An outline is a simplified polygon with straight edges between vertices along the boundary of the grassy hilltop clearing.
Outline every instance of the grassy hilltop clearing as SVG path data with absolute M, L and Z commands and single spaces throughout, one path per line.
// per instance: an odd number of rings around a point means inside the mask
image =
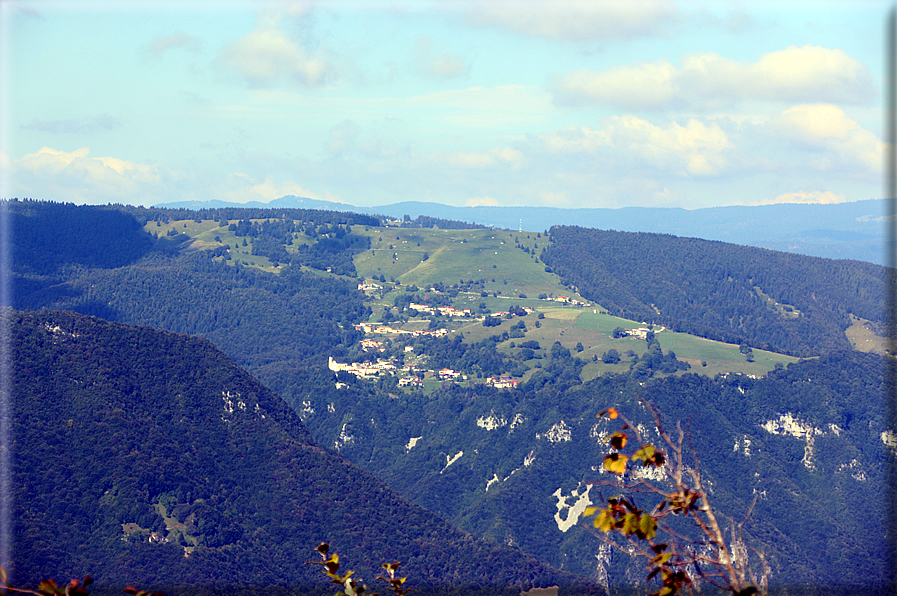
M 645 326 L 642 322 L 610 316 L 600 304 L 590 303 L 543 265 L 537 254 L 548 245 L 548 238 L 540 232 L 476 229 L 451 229 L 351 226 L 352 234 L 369 239 L 371 248 L 354 250 L 353 260 L 358 278 L 377 287 L 368 291 L 372 322 L 380 321 L 400 296 L 422 296 L 433 286 L 442 286 L 456 310 L 470 309 L 475 317 L 440 320 L 443 327 L 462 333 L 467 343 L 512 331 L 522 320 L 526 327 L 522 337 L 500 341 L 497 349 L 511 356 L 519 353 L 515 345 L 527 341 L 537 341 L 545 349 L 557 341 L 573 352 L 580 343 L 584 349 L 576 355 L 587 362 L 580 377 L 586 381 L 606 373 L 627 372 L 630 364 L 626 352 L 643 353 L 646 341 L 634 337 L 612 338 L 613 329 L 620 327 L 627 331 Z M 761 376 L 798 358 L 756 349 L 750 362 L 737 346 L 656 327 L 657 338 L 664 351 L 672 351 L 691 366 L 690 371 L 711 376 L 719 373 L 734 372 Z M 274 273 L 284 270 L 285 264 L 275 264 L 266 256 L 252 253 L 257 238 L 243 236 L 214 220 L 191 220 L 147 223 L 144 230 L 177 244 L 185 252 L 208 250 L 229 246 L 228 261 Z M 514 305 L 535 310 L 524 317 L 503 320 L 497 327 L 483 327 L 482 318 L 487 313 L 505 312 Z M 421 317 L 398 317 L 389 325 L 404 330 L 426 329 L 431 320 Z M 300 247 L 313 245 L 318 240 L 301 233 L 292 234 L 292 244 L 283 246 L 288 255 L 299 255 Z M 524 381 L 533 375 L 542 353 L 522 362 L 528 369 L 521 377 Z M 602 363 L 602 356 L 612 348 L 625 357 L 618 363 Z M 581 307 L 555 301 L 558 295 L 587 304 Z M 303 266 L 302 270 L 326 276 L 345 277 Z M 253 219 L 260 224 L 266 219 Z
M 512 232 L 501 230 L 451 230 L 362 226 L 352 226 L 352 233 L 370 239 L 370 249 L 357 252 L 353 258 L 358 276 L 365 279 L 384 277 L 405 285 L 431 286 L 437 283 L 449 284 L 468 279 L 485 280 L 486 291 L 516 297 L 521 293 L 535 297 L 538 293 L 570 294 L 570 290 L 562 285 L 557 275 L 548 274 L 536 255 L 548 241 L 536 232 Z M 185 243 L 180 250 L 208 250 L 227 245 L 232 262 L 260 268 L 269 271 L 277 271 L 281 266 L 274 266 L 268 257 L 253 253 L 253 237 L 240 236 L 214 220 L 173 220 L 166 223 L 151 221 L 143 228 L 149 233 Z M 293 244 L 284 247 L 288 255 L 298 254 L 300 246 L 312 246 L 316 240 L 304 234 L 293 234 Z M 260 224 L 264 219 L 249 220 Z M 526 253 L 522 248 L 528 248 L 533 254 Z

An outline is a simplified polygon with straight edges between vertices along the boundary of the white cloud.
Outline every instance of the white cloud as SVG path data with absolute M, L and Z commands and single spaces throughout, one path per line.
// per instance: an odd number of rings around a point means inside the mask
M 314 199 L 335 202 L 343 202 L 339 197 L 330 193 L 318 194 L 292 181 L 284 181 L 276 182 L 270 176 L 260 181 L 247 174 L 240 172 L 235 172 L 227 176 L 224 186 L 221 190 L 221 196 L 222 200 L 240 203 L 255 201 L 267 202 L 288 195 L 292 195 Z
M 156 166 L 137 163 L 113 157 L 89 157 L 89 148 L 84 147 L 68 153 L 44 146 L 39 152 L 26 155 L 14 161 L 14 175 L 17 187 L 33 194 L 35 198 L 94 203 L 111 202 L 132 202 L 134 197 L 159 189 L 161 182 Z
M 787 140 L 799 147 L 809 151 L 818 153 L 819 157 L 812 162 L 815 168 L 824 170 L 839 166 L 858 166 L 866 172 L 876 173 L 881 171 L 885 145 L 870 131 L 863 128 L 855 121 L 847 117 L 840 107 L 829 104 L 801 104 L 789 108 L 771 120 L 769 127 L 771 133 Z
M 494 148 L 484 152 L 477 152 L 459 151 L 453 152 L 445 156 L 449 164 L 456 167 L 468 169 L 474 169 L 489 168 L 501 164 L 508 164 L 513 168 L 520 168 L 525 161 L 524 154 L 520 151 L 507 146 L 502 148 Z M 434 159 L 443 160 L 442 156 Z
M 689 119 L 684 126 L 674 122 L 664 128 L 632 115 L 610 117 L 603 129 L 596 130 L 588 127 L 572 127 L 538 136 L 547 151 L 554 153 L 591 153 L 605 155 L 607 151 L 617 156 L 622 152 L 652 167 L 672 172 L 680 176 L 707 176 L 719 173 L 727 164 L 725 153 L 734 147 L 721 127 L 716 122 L 707 124 L 695 119 Z
M 262 85 L 271 83 L 285 77 L 290 78 L 306 86 L 312 87 L 322 85 L 332 73 L 330 65 L 324 58 L 309 55 L 296 43 L 287 37 L 284 31 L 272 25 L 262 29 L 256 29 L 224 49 L 223 58 L 226 64 L 240 73 L 253 85 Z
M 732 146 L 723 130 L 715 122 L 708 125 L 694 119 L 689 119 L 684 127 L 675 122 L 665 129 L 634 116 L 612 117 L 608 130 L 616 145 L 642 157 L 657 166 L 677 170 L 680 175 L 703 176 L 716 174 L 725 166 L 726 162 L 723 152 Z
M 843 110 L 837 106 L 829 104 L 802 104 L 786 109 L 772 123 L 774 127 L 792 139 L 814 145 L 831 138 L 843 140 L 848 138 L 851 132 L 860 128 L 858 124 L 847 117 Z
M 490 197 L 474 197 L 466 200 L 465 205 L 469 207 L 486 206 L 501 206 L 497 199 Z
M 198 37 L 192 36 L 180 31 L 158 39 L 148 46 L 151 54 L 160 55 L 169 50 L 176 49 L 184 49 L 192 52 L 196 52 L 200 50 L 202 46 L 202 41 Z
M 714 109 L 744 100 L 797 101 L 819 101 L 845 103 L 860 103 L 869 101 L 875 95 L 868 67 L 840 50 L 807 45 L 801 47 L 793 46 L 765 54 L 755 63 L 737 62 L 714 53 L 696 53 L 684 55 L 677 66 L 663 60 L 612 67 L 598 72 L 587 69 L 578 69 L 554 77 L 555 102 L 562 104 L 603 104 L 631 109 L 659 109 L 669 107 L 684 107 L 698 109 Z
M 855 103 L 870 99 L 873 93 L 871 76 L 866 65 L 851 57 L 841 50 L 808 45 L 800 47 L 793 46 L 766 54 L 750 69 L 749 83 L 759 86 L 758 92 L 769 98 L 783 99 L 787 101 L 800 101 L 814 96 L 816 100 Z
M 414 65 L 417 73 L 428 78 L 454 78 L 465 74 L 467 69 L 464 61 L 461 57 L 452 55 L 440 48 L 438 53 L 434 54 L 430 38 L 424 36 L 418 39 L 415 46 Z
M 830 204 L 841 203 L 846 200 L 844 194 L 839 194 L 829 191 L 820 191 L 797 191 L 784 193 L 772 199 L 767 199 L 751 204 L 760 205 L 787 203 L 818 204 Z
M 667 105 L 679 94 L 678 69 L 667 61 L 663 60 L 657 62 L 613 67 L 597 73 L 589 69 L 580 68 L 555 78 L 555 98 L 558 103 L 565 104 L 601 103 L 633 109 L 656 109 Z
M 96 171 L 102 167 L 105 174 L 110 174 L 104 170 L 114 171 L 119 176 L 128 176 L 133 179 L 139 179 L 145 181 L 157 180 L 158 176 L 154 167 L 113 157 L 89 157 L 89 148 L 85 147 L 69 153 L 53 149 L 45 146 L 35 154 L 29 154 L 16 161 L 18 166 L 35 171 L 42 170 L 62 171 L 75 168 L 85 171 Z
M 660 33 L 665 30 L 667 24 L 676 17 L 676 10 L 672 0 L 532 0 L 524 2 L 517 0 L 492 0 L 488 2 L 472 3 L 467 12 L 467 22 L 480 26 L 496 26 L 509 29 L 518 33 L 544 38 L 577 41 L 629 38 Z
M 540 134 L 539 138 L 550 153 L 571 153 L 594 152 L 600 147 L 605 147 L 611 145 L 612 141 L 607 131 L 601 130 L 595 130 L 588 127 L 575 127 L 571 126 L 555 132 Z
M 91 204 L 119 203 L 149 205 L 184 200 L 202 200 L 217 199 L 242 203 L 250 201 L 268 201 L 287 195 L 293 195 L 334 202 L 344 202 L 338 195 L 328 192 L 315 192 L 289 179 L 289 174 L 273 175 L 237 172 L 224 175 L 210 172 L 188 174 L 114 157 L 93 157 L 86 146 L 70 152 L 45 147 L 40 150 L 13 161 L 11 167 L 13 196 Z

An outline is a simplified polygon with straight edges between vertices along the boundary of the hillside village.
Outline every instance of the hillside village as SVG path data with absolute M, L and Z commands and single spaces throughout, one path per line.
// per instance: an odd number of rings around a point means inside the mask
M 478 323 L 487 328 L 500 326 L 504 321 L 520 317 L 520 322 L 500 334 L 492 337 L 511 361 L 528 359 L 513 351 L 515 343 L 502 344 L 508 340 L 526 338 L 529 331 L 523 318 L 538 313 L 538 318 L 532 326 L 538 329 L 548 310 L 536 306 L 536 302 L 563 305 L 578 313 L 587 312 L 598 313 L 592 304 L 569 296 L 540 293 L 537 298 L 502 296 L 505 300 L 520 300 L 530 305 L 514 304 L 506 310 L 489 311 L 482 302 L 478 309 L 465 308 L 456 302 L 459 295 L 468 295 L 475 300 L 486 297 L 482 293 L 461 291 L 458 285 L 451 286 L 452 293 L 443 290 L 444 285 L 403 288 L 396 282 L 394 289 L 389 283 L 376 284 L 376 278 L 372 281 L 361 280 L 356 287 L 376 309 L 368 321 L 355 324 L 354 329 L 366 335 L 358 344 L 361 353 L 381 354 L 381 357 L 361 357 L 358 351 L 350 358 L 329 358 L 328 369 L 337 375 L 336 388 L 346 387 L 345 378 L 339 379 L 341 372 L 369 382 L 381 382 L 406 391 L 421 389 L 429 392 L 439 386 L 455 383 L 482 384 L 500 389 L 514 389 L 542 367 L 538 341 L 518 342 L 517 349 L 537 348 L 528 350 L 529 358 L 535 358 L 499 375 L 432 366 L 431 359 L 419 342 L 407 343 L 418 338 L 439 338 L 458 333 L 469 337 Z M 609 338 L 648 341 L 649 346 L 656 336 L 668 330 L 664 326 L 643 324 L 637 327 L 608 329 L 603 332 Z M 579 357 L 590 366 L 613 365 L 622 360 L 618 350 L 600 352 L 593 349 Z M 392 305 L 384 296 L 397 290 L 399 294 Z M 624 351 L 627 361 L 635 353 L 631 348 Z M 585 347 L 579 342 L 574 348 L 579 354 Z M 563 339 L 564 332 L 560 329 L 558 339 Z M 696 359 L 694 364 L 707 365 Z
M 366 360 L 359 362 L 338 362 L 332 356 L 328 360 L 328 368 L 335 373 L 345 372 L 358 378 L 368 380 L 399 375 L 398 388 L 421 388 L 425 379 L 445 382 L 469 380 L 468 375 L 450 368 L 430 369 L 426 367 L 428 359 L 427 354 L 414 354 L 414 346 L 404 345 L 404 353 L 409 355 L 401 365 L 389 359 Z M 443 337 L 455 331 L 443 328 L 430 330 L 406 330 L 382 324 L 362 323 L 354 326 L 357 331 L 361 331 L 367 335 L 392 336 L 414 338 L 426 336 L 433 337 Z M 423 304 L 411 303 L 410 308 L 421 314 L 428 314 L 432 316 L 464 317 L 483 322 L 489 317 L 497 317 L 514 318 L 513 312 L 499 312 L 480 317 L 474 317 L 469 309 L 461 309 L 457 310 L 452 307 L 432 307 Z M 481 382 L 497 388 L 516 388 L 520 381 L 506 376 L 493 376 L 484 378 Z M 363 352 L 387 352 L 388 340 L 367 338 L 360 341 Z M 527 308 L 522 310 L 526 314 L 534 313 L 533 309 Z M 337 387 L 343 387 L 344 383 L 336 382 Z
M 399 376 L 397 384 L 400 388 L 422 388 L 425 380 L 447 382 L 471 380 L 468 375 L 450 368 L 433 369 L 427 368 L 428 360 L 427 354 L 414 354 L 414 346 L 404 345 L 404 353 L 408 355 L 401 364 L 389 359 L 367 359 L 355 362 L 339 362 L 330 356 L 327 367 L 335 373 L 344 372 L 364 380 L 374 380 L 379 378 Z M 415 316 L 428 316 L 431 323 L 439 317 L 467 319 L 469 323 L 480 322 L 485 326 L 491 326 L 490 321 L 494 321 L 528 315 L 536 312 L 535 308 L 515 306 L 506 311 L 488 312 L 477 316 L 471 309 L 449 306 L 438 306 L 415 302 L 410 302 L 407 307 Z M 354 326 L 355 330 L 363 332 L 367 336 L 394 336 L 398 338 L 444 337 L 456 331 L 448 328 L 425 329 L 404 329 L 384 324 L 365 322 Z M 506 375 L 498 375 L 476 380 L 481 383 L 500 389 L 516 388 L 521 381 Z M 389 340 L 367 337 L 360 342 L 363 352 L 387 352 Z M 538 299 L 581 307 L 589 306 L 585 302 L 565 296 L 543 295 Z M 357 289 L 368 294 L 382 292 L 383 286 L 373 283 L 360 282 Z M 439 296 L 442 292 L 431 286 L 426 291 Z M 640 336 L 642 340 L 649 330 L 645 328 Z M 633 335 L 639 336 L 639 330 L 632 331 Z M 337 381 L 338 388 L 346 385 Z M 426 322 L 426 318 L 417 322 Z

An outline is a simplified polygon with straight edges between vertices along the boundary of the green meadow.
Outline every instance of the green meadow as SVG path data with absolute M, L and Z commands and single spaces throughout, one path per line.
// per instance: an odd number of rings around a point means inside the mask
M 282 266 L 274 267 L 268 258 L 260 255 L 252 255 L 252 238 L 247 236 L 237 237 L 234 232 L 228 230 L 228 226 L 220 226 L 218 221 L 204 220 L 200 223 L 193 220 L 178 220 L 165 223 L 148 222 L 144 229 L 149 233 L 156 234 L 162 239 L 167 238 L 169 231 L 173 230 L 190 238 L 190 243 L 185 242 L 182 248 L 183 251 L 208 250 L 228 244 L 231 248 L 229 254 L 231 258 L 229 263 L 234 264 L 239 263 L 244 266 L 256 267 L 271 272 L 278 272 Z M 312 244 L 314 240 L 299 233 L 294 239 L 294 245 L 285 247 L 288 253 L 293 253 L 297 251 L 299 246 L 303 244 Z M 251 220 L 259 222 L 266 220 L 261 219 Z M 246 245 L 242 245 L 245 239 Z
M 468 280 L 484 280 L 485 291 L 491 294 L 500 292 L 501 296 L 517 298 L 521 294 L 534 298 L 539 294 L 572 295 L 554 274 L 546 273 L 544 265 L 531 255 L 516 247 L 514 238 L 528 234 L 496 230 L 454 230 L 395 228 L 355 228 L 354 232 L 366 234 L 371 240 L 371 249 L 356 254 L 354 261 L 359 276 L 368 279 L 383 276 L 388 280 L 394 279 L 405 285 L 416 285 L 423 288 L 442 282 L 446 286 Z
M 469 309 L 477 315 L 482 307 L 493 313 L 507 311 L 513 304 L 537 310 L 531 314 L 502 321 L 498 327 L 484 327 L 481 321 L 467 318 L 444 318 L 445 327 L 464 334 L 465 341 L 474 342 L 506 332 L 519 335 L 518 325 L 522 320 L 526 327 L 525 336 L 502 341 L 498 348 L 509 355 L 519 353 L 518 343 L 533 340 L 540 342 L 542 356 L 556 340 L 587 363 L 582 372 L 583 381 L 605 374 L 628 371 L 632 353 L 640 356 L 648 350 L 645 340 L 629 337 L 614 339 L 611 334 L 617 326 L 630 331 L 645 324 L 608 315 L 600 305 L 591 303 L 586 307 L 575 307 L 537 298 L 541 294 L 584 299 L 561 283 L 556 275 L 547 272 L 537 256 L 547 238 L 537 233 L 500 230 L 451 230 L 353 226 L 353 233 L 370 237 L 371 248 L 355 254 L 354 261 L 359 278 L 377 281 L 384 289 L 371 297 L 372 320 L 376 321 L 409 286 L 417 286 L 419 294 L 439 282 L 448 287 L 471 280 L 482 281 L 482 291 L 459 291 L 452 301 L 456 309 Z M 737 372 L 762 376 L 779 364 L 786 365 L 797 358 L 760 350 L 753 350 L 753 362 L 748 362 L 737 346 L 657 328 L 656 336 L 664 351 L 674 351 L 679 359 L 690 363 L 692 372 L 713 376 L 718 373 Z M 230 261 L 276 273 L 284 266 L 274 267 L 266 257 L 252 255 L 252 237 L 239 237 L 215 221 L 182 220 L 158 224 L 150 221 L 144 229 L 178 245 L 184 251 L 203 250 L 230 245 Z M 293 246 L 285 246 L 288 253 L 295 252 L 300 245 L 315 242 L 303 234 L 295 234 Z M 613 347 L 623 358 L 619 364 L 605 364 L 600 360 Z M 422 320 L 403 323 L 406 328 L 425 328 L 429 322 Z M 524 378 L 534 374 L 539 359 L 524 362 L 530 369 Z M 528 254 L 516 246 L 517 241 L 531 250 Z M 309 270 L 318 275 L 333 275 L 322 271 Z

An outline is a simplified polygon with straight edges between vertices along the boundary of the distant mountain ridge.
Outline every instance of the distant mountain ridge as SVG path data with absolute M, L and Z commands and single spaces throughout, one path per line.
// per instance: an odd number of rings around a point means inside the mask
M 688 210 L 680 208 L 642 207 L 604 208 L 506 207 L 493 206 L 457 207 L 443 204 L 411 201 L 372 207 L 362 207 L 288 195 L 267 203 L 254 202 L 245 204 L 253 207 L 331 209 L 383 215 L 399 219 L 408 214 L 412 219 L 421 215 L 476 223 L 512 230 L 543 231 L 554 225 L 573 225 L 606 230 L 661 233 L 741 244 L 828 258 L 861 260 L 879 264 L 885 264 L 884 218 L 886 214 L 886 200 L 874 199 L 833 204 L 781 204 L 757 206 L 728 206 Z M 166 203 L 157 207 L 198 209 L 236 206 L 223 201 Z
M 182 201 L 155 205 L 154 207 L 160 207 L 176 209 L 187 209 L 194 210 L 237 207 L 256 208 L 295 208 L 361 212 L 358 207 L 349 204 L 315 199 L 304 197 L 298 197 L 294 195 L 288 195 L 268 202 L 252 201 L 244 203 L 237 203 L 219 200 L 197 201 Z

